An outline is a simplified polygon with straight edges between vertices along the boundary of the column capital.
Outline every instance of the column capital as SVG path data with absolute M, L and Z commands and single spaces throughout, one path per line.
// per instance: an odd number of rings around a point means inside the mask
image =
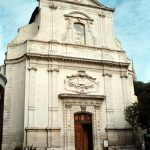
M 73 108 L 72 107 L 72 104 L 65 104 L 65 107 L 69 109 Z
M 50 4 L 49 7 L 51 9 L 57 9 L 57 5 L 53 4 Z
M 50 69 L 49 67 L 47 71 L 50 72 L 59 72 L 59 68 L 57 67 L 54 68 L 50 67 Z
M 100 108 L 100 106 L 94 106 L 96 110 L 99 110 Z
M 112 73 L 109 71 L 104 71 L 103 73 L 103 77 L 104 76 L 112 77 Z
M 123 78 L 128 78 L 128 72 L 121 72 L 121 73 L 120 77 Z
M 29 66 L 28 69 L 30 72 L 32 70 L 37 71 L 37 67 L 35 66 Z

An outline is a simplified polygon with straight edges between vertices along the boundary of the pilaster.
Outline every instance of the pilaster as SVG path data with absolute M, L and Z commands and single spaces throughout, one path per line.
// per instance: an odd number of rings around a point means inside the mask
M 106 96 L 106 104 L 107 120 L 107 128 L 115 126 L 114 125 L 114 107 L 112 93 L 112 75 L 111 71 L 107 71 L 105 69 L 103 73 L 104 79 L 105 94 Z
M 48 80 L 49 84 L 48 82 L 49 87 L 48 90 L 49 88 L 48 101 L 49 104 L 48 109 L 48 117 L 49 115 L 48 127 L 51 128 L 51 127 L 54 128 L 58 127 L 58 77 L 59 69 L 57 65 L 53 65 L 55 66 L 50 66 L 48 70 Z
M 49 65 L 48 68 L 48 91 L 49 89 L 48 94 L 48 125 L 47 129 L 48 133 L 48 147 L 54 148 L 58 147 L 56 148 L 60 147 L 60 130 L 61 130 L 58 124 L 58 109 L 59 111 L 58 104 L 58 77 L 59 69 L 57 65 Z
M 99 23 L 100 33 L 102 33 L 98 35 L 101 36 L 99 38 L 100 42 L 99 40 L 100 43 L 99 44 L 103 46 L 104 46 L 106 42 L 105 41 L 105 36 L 106 38 L 105 31 L 105 16 L 102 12 L 100 15 L 99 13 Z
M 35 95 L 36 95 L 35 91 L 36 85 L 36 76 L 37 66 L 33 64 L 30 64 L 29 69 L 28 67 L 29 73 L 29 90 L 28 105 L 28 126 L 33 126 L 33 128 L 36 124 L 35 109 L 36 111 L 35 99 Z
M 128 106 L 129 104 L 129 98 L 128 94 L 129 96 L 128 88 L 129 90 L 128 83 L 128 72 L 121 72 L 121 76 L 120 74 L 122 85 L 123 99 L 124 103 L 124 107 Z

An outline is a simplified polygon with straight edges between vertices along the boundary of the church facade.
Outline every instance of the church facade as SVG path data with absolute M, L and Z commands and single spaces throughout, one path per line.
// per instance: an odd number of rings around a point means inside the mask
M 111 148 L 119 146 L 126 149 L 134 145 L 134 137 L 132 128 L 127 123 L 124 118 L 124 108 L 134 102 L 135 98 L 133 84 L 134 73 L 129 60 L 119 41 L 115 37 L 113 25 L 113 17 L 114 9 L 105 6 L 95 0 L 39 0 L 39 5 L 33 13 L 28 25 L 19 29 L 17 37 L 9 44 L 5 62 L 6 66 L 5 71 L 6 71 L 7 83 L 5 90 L 3 125 L 3 133 L 2 150 L 12 150 L 16 146 L 25 147 L 32 146 L 40 149 L 55 150 L 103 150 L 105 146 Z

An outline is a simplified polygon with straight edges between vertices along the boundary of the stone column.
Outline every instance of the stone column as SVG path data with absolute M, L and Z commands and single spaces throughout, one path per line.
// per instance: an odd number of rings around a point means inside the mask
M 112 80 L 111 82 L 112 74 L 108 71 L 104 71 L 103 75 L 104 77 L 104 84 L 106 99 L 106 106 L 107 120 L 107 125 L 108 129 L 110 127 L 114 127 L 114 110 L 112 92 Z
M 36 95 L 35 91 L 36 83 L 35 85 L 36 81 L 35 83 L 36 77 L 36 73 L 37 69 L 36 66 L 31 66 L 28 68 L 29 72 L 29 96 L 28 100 L 29 98 L 28 103 L 28 126 L 35 126 L 36 122 L 35 113 L 36 106 L 35 105 L 35 93 Z
M 73 108 L 71 104 L 64 104 L 64 115 L 63 113 L 64 117 L 64 146 L 65 150 L 74 150 L 75 145 L 74 144 L 74 136 L 73 136 L 75 131 L 74 130 L 73 126 L 75 125 L 73 125 L 74 119 Z
M 55 18 L 55 12 L 57 9 L 57 5 L 54 5 L 56 4 L 52 1 L 49 2 L 50 14 L 50 41 L 57 41 L 56 38 L 57 38 L 56 35 L 57 31 L 56 33 L 55 27 L 56 25 L 55 24 L 55 20 L 56 16 Z
M 49 89 L 48 94 L 49 92 L 48 97 L 48 105 L 49 103 L 48 110 L 48 129 L 47 127 L 48 131 L 48 147 L 55 148 L 55 147 L 59 147 L 60 145 L 60 128 L 58 122 L 58 107 L 59 109 L 58 104 L 58 75 L 59 69 L 58 71 L 58 66 L 52 65 L 53 66 L 48 69 L 48 91 Z
M 74 24 L 71 19 L 72 18 L 68 18 L 68 22 L 67 33 L 66 32 L 67 36 L 67 42 L 72 43 L 74 43 Z
M 63 115 L 64 119 L 63 117 L 64 123 L 64 144 L 65 150 L 66 150 L 67 146 L 67 137 L 68 139 L 67 134 L 67 107 L 64 103 L 63 106 L 64 104 L 63 108 L 63 112 L 64 114 Z
M 122 72 L 121 75 L 122 86 L 123 98 L 124 108 L 129 105 L 129 95 L 128 88 L 129 90 L 128 83 L 128 78 L 127 80 L 128 76 L 127 72 Z
M 66 137 L 67 143 L 67 150 L 68 150 L 72 149 L 71 136 L 71 107 L 73 106 L 69 105 L 66 104 L 67 112 L 67 131 L 66 129 L 67 133 L 67 139 Z
M 100 15 L 99 13 L 99 21 L 100 31 L 100 35 L 99 39 L 101 47 L 102 46 L 106 46 L 106 42 L 105 37 L 106 39 L 105 35 L 106 37 L 105 32 L 105 16 L 102 12 Z
M 100 126 L 100 106 L 95 106 L 95 110 L 96 122 L 96 132 L 97 130 L 96 137 L 96 143 L 95 147 L 97 150 L 101 150 L 102 149 L 101 144 L 101 139 L 100 141 L 101 137 Z
M 53 93 L 52 88 L 52 70 L 50 67 L 48 70 L 48 127 L 51 127 L 52 125 L 52 91 Z
M 58 75 L 59 69 L 58 68 L 54 68 L 52 74 L 52 127 L 56 128 L 56 127 L 60 126 L 58 124 Z
M 48 94 L 48 105 L 49 103 L 48 110 L 48 127 L 53 128 L 54 126 L 54 128 L 58 127 L 58 74 L 59 70 L 58 67 L 56 68 L 49 68 L 48 71 L 48 91 L 49 89 Z
M 70 133 L 71 137 L 70 138 L 71 145 L 71 147 L 72 145 L 71 150 L 75 150 L 75 130 L 74 117 L 74 106 L 72 105 L 73 106 L 69 106 L 71 107 L 70 110 L 71 115 L 70 118 Z

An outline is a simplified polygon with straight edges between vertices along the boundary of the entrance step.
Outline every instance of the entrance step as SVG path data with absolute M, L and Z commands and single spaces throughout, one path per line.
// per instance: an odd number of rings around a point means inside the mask
M 113 150 L 137 150 L 135 146 L 136 145 L 128 145 L 126 146 L 112 146 L 108 149 Z

